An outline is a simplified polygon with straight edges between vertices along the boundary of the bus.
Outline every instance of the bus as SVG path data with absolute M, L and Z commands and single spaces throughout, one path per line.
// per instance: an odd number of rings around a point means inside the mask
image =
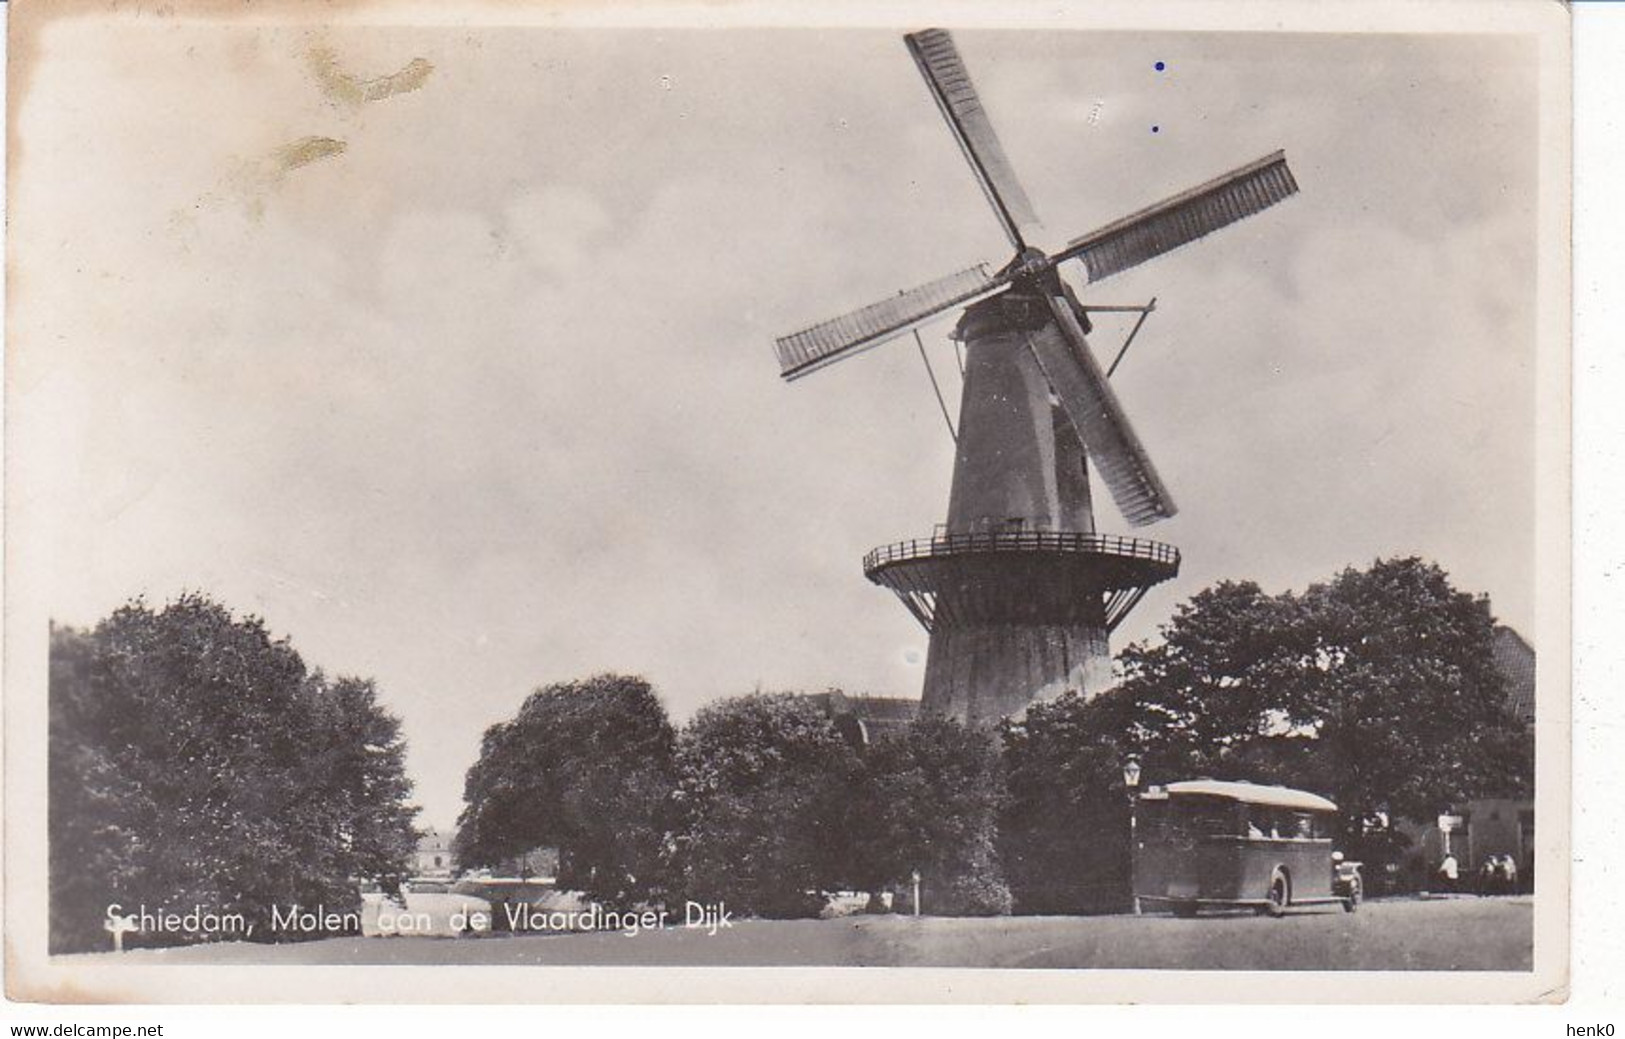
M 1138 800 L 1133 855 L 1134 895 L 1139 903 L 1168 908 L 1178 916 L 1194 916 L 1202 907 L 1250 908 L 1280 917 L 1291 906 L 1339 903 L 1352 913 L 1362 898 L 1357 863 L 1346 863 L 1332 848 L 1336 805 L 1326 798 L 1302 790 L 1241 782 L 1198 779 L 1151 787 Z

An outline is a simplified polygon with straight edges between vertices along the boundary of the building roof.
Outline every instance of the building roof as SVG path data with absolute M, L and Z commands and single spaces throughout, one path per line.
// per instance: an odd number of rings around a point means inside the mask
M 1338 808 L 1332 801 L 1309 792 L 1279 786 L 1263 785 L 1244 782 L 1202 779 L 1168 783 L 1163 788 L 1170 794 L 1198 795 L 1223 797 L 1246 803 L 1303 810 L 1334 811 Z
M 847 714 L 854 715 L 867 722 L 906 724 L 916 718 L 919 713 L 921 701 L 913 698 L 880 696 L 864 694 L 849 694 L 834 690 L 802 695 L 804 699 L 816 704 L 832 716 Z
M 807 701 L 815 704 L 823 710 L 843 736 L 856 744 L 867 744 L 880 735 L 903 730 L 918 717 L 921 701 L 917 699 L 843 693 L 836 689 L 820 693 L 800 695 Z
M 1507 683 L 1507 706 L 1516 716 L 1529 723 L 1535 720 L 1536 656 L 1534 650 L 1525 639 L 1510 627 L 1499 625 L 1494 630 L 1492 648 L 1494 662 Z
M 853 711 L 866 721 L 875 722 L 894 722 L 906 724 L 918 717 L 921 703 L 918 699 L 864 695 L 847 696 L 847 700 Z

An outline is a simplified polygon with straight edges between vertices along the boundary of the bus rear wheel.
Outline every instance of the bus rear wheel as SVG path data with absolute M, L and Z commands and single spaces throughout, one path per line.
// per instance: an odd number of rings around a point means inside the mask
M 1288 878 L 1282 870 L 1276 869 L 1272 874 L 1269 885 L 1266 904 L 1264 910 L 1270 917 L 1280 917 L 1284 915 L 1290 902 L 1290 884 Z

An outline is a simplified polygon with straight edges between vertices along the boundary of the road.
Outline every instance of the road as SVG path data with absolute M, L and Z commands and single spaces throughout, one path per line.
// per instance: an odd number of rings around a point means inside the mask
M 122 955 L 130 963 L 339 965 L 408 964 L 778 966 L 929 966 L 933 967 L 1395 970 L 1529 970 L 1532 965 L 1532 901 L 1528 898 L 1457 898 L 1370 901 L 1352 916 L 1335 907 L 1301 908 L 1278 920 L 1236 912 L 1180 920 L 1167 915 L 1087 917 L 924 918 L 868 916 L 799 921 L 742 920 L 712 936 L 703 929 L 648 931 L 631 938 L 618 933 L 497 936 L 458 939 L 411 937 L 368 939 L 344 937 L 287 945 L 228 943 L 163 950 L 135 950 Z M 112 953 L 58 960 L 106 960 Z

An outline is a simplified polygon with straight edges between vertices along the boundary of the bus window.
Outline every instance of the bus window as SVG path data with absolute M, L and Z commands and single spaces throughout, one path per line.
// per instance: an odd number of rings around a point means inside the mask
M 1299 839 L 1309 839 L 1316 836 L 1313 813 L 1303 812 L 1293 812 L 1292 817 L 1293 827 L 1292 836 Z
M 1268 838 L 1277 839 L 1283 836 L 1281 821 L 1278 812 L 1266 806 L 1246 805 L 1246 834 L 1249 838 L 1260 839 Z
M 1191 836 L 1231 836 L 1236 832 L 1234 804 L 1225 802 L 1204 800 L 1185 803 L 1174 817 L 1174 825 Z

